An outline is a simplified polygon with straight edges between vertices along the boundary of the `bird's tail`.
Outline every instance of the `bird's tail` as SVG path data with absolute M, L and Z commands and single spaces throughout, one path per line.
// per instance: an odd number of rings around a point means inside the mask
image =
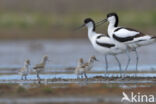
M 156 42 L 156 36 L 154 36 L 150 39 L 154 39 Z
M 156 41 L 156 36 L 152 36 L 151 38 L 151 42 L 152 40 L 154 44 Z
M 151 44 L 156 42 L 156 36 L 146 35 L 137 39 L 136 40 L 136 44 L 139 46 L 143 46 Z
M 33 69 L 37 69 L 36 65 L 35 67 L 34 65 Z

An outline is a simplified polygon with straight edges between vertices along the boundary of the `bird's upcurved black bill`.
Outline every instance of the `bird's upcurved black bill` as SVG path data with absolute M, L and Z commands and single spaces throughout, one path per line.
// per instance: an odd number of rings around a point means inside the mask
M 103 19 L 105 20 L 102 20 L 96 23 L 96 26 L 102 25 L 103 23 L 107 22 L 107 19 Z
M 85 24 L 84 24 L 79 27 L 74 30 L 79 30 L 85 26 Z

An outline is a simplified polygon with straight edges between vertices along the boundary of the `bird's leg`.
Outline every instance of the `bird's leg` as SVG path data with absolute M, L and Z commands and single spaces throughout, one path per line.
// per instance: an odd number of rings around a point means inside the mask
M 106 78 L 106 74 L 108 73 L 108 64 L 107 55 L 105 55 L 105 76 Z
M 121 64 L 117 56 L 115 54 L 114 56 L 115 58 L 118 63 L 120 71 L 120 76 L 121 78 L 122 74 Z
M 39 78 L 38 80 L 38 84 L 41 84 L 41 80 Z
M 81 74 L 81 79 L 83 79 L 83 74 Z
M 27 76 L 25 76 L 25 80 L 27 80 Z
M 88 78 L 85 72 L 84 74 L 85 78 L 88 82 Z
M 37 71 L 37 79 L 39 79 L 40 81 L 39 73 Z
M 21 80 L 23 80 L 23 74 L 21 77 Z
M 139 58 L 138 53 L 136 49 L 133 51 L 135 51 L 136 57 L 136 69 L 135 78 L 137 76 L 138 68 L 138 66 Z
M 131 61 L 129 51 L 126 52 L 126 53 L 128 57 L 128 61 L 126 66 L 125 69 L 124 78 L 126 76 L 127 70 L 130 63 L 130 59 Z
M 37 72 L 37 78 L 39 85 L 41 82 L 41 80 L 39 76 L 39 72 Z
M 77 81 L 79 78 L 79 74 L 77 74 Z

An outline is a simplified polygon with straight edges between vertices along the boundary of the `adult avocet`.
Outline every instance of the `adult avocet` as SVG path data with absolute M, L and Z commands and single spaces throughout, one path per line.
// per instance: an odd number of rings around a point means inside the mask
M 21 80 L 25 79 L 26 81 L 27 77 L 27 76 L 29 73 L 30 68 L 29 70 L 30 62 L 30 60 L 25 60 L 24 64 L 24 68 L 23 66 L 19 71 L 20 76 L 21 74 Z M 23 77 L 24 77 L 24 78 L 23 79 Z
M 81 27 L 81 28 L 85 26 L 88 28 L 88 37 L 91 43 L 95 50 L 103 54 L 104 56 L 105 54 L 106 69 L 105 74 L 105 76 L 108 70 L 108 66 L 107 55 L 113 55 L 116 60 L 118 63 L 120 71 L 120 77 L 121 75 L 121 65 L 119 60 L 116 55 L 117 55 L 126 51 L 127 47 L 126 49 L 126 46 L 121 44 L 121 45 L 116 44 L 109 36 L 103 34 L 97 33 L 95 31 L 96 25 L 95 27 L 95 23 L 91 18 L 87 18 L 84 20 L 84 24 Z
M 105 22 L 107 21 L 109 22 L 108 29 L 108 33 L 109 37 L 115 41 L 117 45 L 118 44 L 125 44 L 127 47 L 129 51 L 135 51 L 136 57 L 136 73 L 138 69 L 138 61 L 139 59 L 138 54 L 136 48 L 141 46 L 148 45 L 155 42 L 156 41 L 156 37 L 145 34 L 143 34 L 143 33 L 136 30 L 130 28 L 120 27 L 118 26 L 119 18 L 118 20 L 118 15 L 115 13 L 111 13 L 107 14 L 107 18 L 101 21 L 101 22 Z M 130 57 L 129 60 L 129 61 L 127 65 L 129 65 L 130 61 Z

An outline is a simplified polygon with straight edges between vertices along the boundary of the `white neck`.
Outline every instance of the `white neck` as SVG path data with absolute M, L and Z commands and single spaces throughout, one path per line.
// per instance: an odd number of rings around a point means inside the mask
M 94 34 L 93 27 L 88 27 L 88 37 L 91 38 L 92 38 L 92 37 Z
M 95 32 L 93 30 L 94 26 L 93 28 L 93 23 L 89 23 L 86 25 L 88 29 L 88 37 L 91 42 L 92 42 L 92 39 L 94 35 L 95 37 Z
M 108 27 L 108 31 L 107 29 L 108 32 L 108 34 L 111 38 L 113 34 L 113 33 L 115 26 L 114 28 L 115 21 L 110 21 Z

